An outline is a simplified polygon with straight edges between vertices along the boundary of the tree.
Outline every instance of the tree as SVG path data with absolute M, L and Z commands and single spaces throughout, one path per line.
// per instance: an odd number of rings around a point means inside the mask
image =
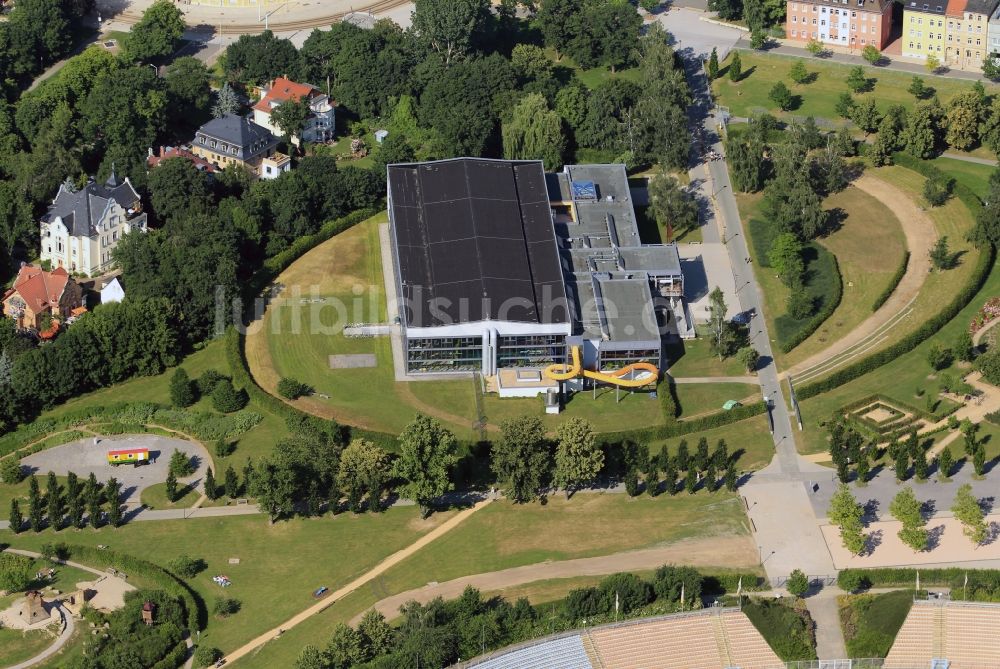
M 24 523 L 24 519 L 17 499 L 12 497 L 11 501 L 9 515 L 8 517 L 10 530 L 15 534 L 18 534 L 21 530 Z
M 720 361 L 724 358 L 726 353 L 725 340 L 728 328 L 728 323 L 726 315 L 728 309 L 724 295 L 717 285 L 709 295 L 709 320 L 712 336 L 713 347 L 719 356 Z
M 544 96 L 539 93 L 532 93 L 525 96 L 511 111 L 510 118 L 502 123 L 502 133 L 504 157 L 508 159 L 542 159 L 546 171 L 556 171 L 562 167 L 566 143 L 562 128 L 562 120 L 557 112 L 550 110 Z
M 846 92 L 842 92 L 838 97 L 837 101 L 834 108 L 837 114 L 843 118 L 847 119 L 851 119 L 853 115 L 853 111 L 856 103 L 850 93 Z
M 927 457 L 923 450 L 918 446 L 915 452 L 911 454 L 914 461 L 914 475 L 917 481 L 922 482 L 927 479 L 929 464 L 928 466 Z
M 29 488 L 28 493 L 29 513 L 28 515 L 29 523 L 33 531 L 38 532 L 42 530 L 44 523 L 44 513 L 38 480 L 36 476 L 32 474 L 29 478 Z
M 727 74 L 731 82 L 738 82 L 742 77 L 742 64 L 738 51 L 733 51 L 729 65 L 727 69 Z
M 123 40 L 122 49 L 123 58 L 133 61 L 156 61 L 164 59 L 174 53 L 179 45 L 185 29 L 182 11 L 169 0 L 157 0 L 145 10 L 141 19 L 135 24 Z
M 938 58 L 932 54 L 928 54 L 925 61 L 925 68 L 928 72 L 933 73 L 937 72 L 941 66 L 940 62 Z
M 33 561 L 27 557 L 3 551 L 0 555 L 0 589 L 9 592 L 19 592 L 27 589 L 31 582 L 33 575 Z
M 881 119 L 881 115 L 877 108 L 874 98 L 869 97 L 854 107 L 851 113 L 851 118 L 858 127 L 863 130 L 866 136 L 878 129 Z
M 515 503 L 524 503 L 535 498 L 550 468 L 550 454 L 544 428 L 539 418 L 535 416 L 521 416 L 504 420 L 500 424 L 500 438 L 494 442 L 490 460 L 490 466 L 505 495 Z
M 47 476 L 46 493 L 46 499 L 49 521 L 52 528 L 57 531 L 62 527 L 64 508 L 61 493 L 61 488 L 56 477 L 55 473 L 50 471 Z
M 148 180 L 148 185 L 150 192 L 150 200 L 157 219 L 161 225 L 169 225 L 183 217 L 194 214 L 204 214 L 209 211 L 211 204 L 208 182 L 205 174 L 186 158 L 176 157 L 161 161 L 150 174 Z
M 859 487 L 863 486 L 867 483 L 870 470 L 870 465 L 867 457 L 863 457 L 857 464 L 856 469 L 856 482 Z
M 568 497 L 578 487 L 594 480 L 604 465 L 604 454 L 596 442 L 596 437 L 590 424 L 581 418 L 572 418 L 559 425 L 556 431 L 557 441 L 553 479 L 556 485 L 565 489 Z
M 914 75 L 908 88 L 906 90 L 918 100 L 922 100 L 926 97 L 927 87 L 922 77 Z
M 171 118 L 185 122 L 185 126 L 192 129 L 197 127 L 210 117 L 212 102 L 212 90 L 210 86 L 211 75 L 204 63 L 190 56 L 175 59 L 169 66 L 165 75 Z
M 256 35 L 243 34 L 235 43 L 230 44 L 226 51 L 223 67 L 227 81 L 248 84 L 264 84 L 281 75 L 296 79 L 300 73 L 302 62 L 299 52 L 290 40 L 277 38 L 269 29 L 260 34 Z
M 69 472 L 67 476 L 66 489 L 66 500 L 68 525 L 77 529 L 81 529 L 84 525 L 83 501 L 81 498 L 81 491 L 77 476 L 73 472 Z
M 222 413 L 231 413 L 244 408 L 249 400 L 247 393 L 242 389 L 236 390 L 232 384 L 227 378 L 218 382 L 212 392 L 212 399 L 213 407 L 218 411 Z
M 324 654 L 317 647 L 310 645 L 306 645 L 301 650 L 295 662 L 294 669 L 329 669 L 329 665 Z
M 260 509 L 268 514 L 269 524 L 274 524 L 278 518 L 292 514 L 294 497 L 296 486 L 295 473 L 292 468 L 278 465 L 266 460 L 255 472 L 249 492 L 256 500 Z M 387 471 L 382 474 L 387 476 Z M 386 461 L 383 465 L 388 466 Z
M 928 537 L 921 509 L 921 504 L 916 498 L 911 487 L 904 487 L 893 499 L 889 508 L 891 515 L 898 521 L 902 523 L 902 529 L 897 533 L 902 541 L 916 551 L 925 550 L 927 543 Z
M 1000 60 L 997 53 L 990 53 L 985 58 L 982 66 L 982 70 L 986 78 L 992 81 L 996 81 L 1000 76 Z
M 776 272 L 786 286 L 795 286 L 801 283 L 804 272 L 804 263 L 802 257 L 803 248 L 802 244 L 794 234 L 788 233 L 782 233 L 775 238 L 768 253 L 768 261 L 770 265 Z
M 982 443 L 979 443 L 975 448 L 972 455 L 973 466 L 974 472 L 977 477 L 982 477 L 985 472 L 985 450 Z
M 862 66 L 854 66 L 849 72 L 846 81 L 848 88 L 855 94 L 866 91 L 870 86 L 870 82 L 866 75 Z
M 967 150 L 975 146 L 980 141 L 980 127 L 986 115 L 987 110 L 984 101 L 976 91 L 970 90 L 956 95 L 949 103 L 944 117 L 945 133 L 945 141 L 953 147 L 962 150 Z
M 718 77 L 719 67 L 719 61 L 716 47 L 713 47 L 706 66 L 706 72 L 710 81 L 714 80 Z
M 810 54 L 814 56 L 818 56 L 824 52 L 825 48 L 823 44 L 818 40 L 814 39 L 810 39 L 806 44 L 805 48 Z
M 271 118 L 274 125 L 281 131 L 288 142 L 297 146 L 301 145 L 301 137 L 305 127 L 312 113 L 307 100 L 303 98 L 286 100 L 271 111 Z
M 769 99 L 782 111 L 786 111 L 790 109 L 792 105 L 793 99 L 791 92 L 783 82 L 779 80 L 771 89 L 768 95 Z
M 210 500 L 214 500 L 218 498 L 218 487 L 211 467 L 209 467 L 206 472 L 203 486 L 206 497 Z
M 194 385 L 183 368 L 178 367 L 175 371 L 171 378 L 170 385 L 170 391 L 171 403 L 178 408 L 185 408 L 191 406 L 196 400 Z
M 940 270 L 944 270 L 952 268 L 954 264 L 953 256 L 949 248 L 946 235 L 939 238 L 929 253 L 929 256 L 935 269 Z M 950 349 L 940 349 L 945 350 L 950 351 Z
M 109 508 L 108 517 L 109 523 L 112 527 L 116 528 L 120 526 L 122 522 L 121 485 L 116 478 L 112 477 L 107 482 L 105 486 L 105 495 Z
M 831 504 L 827 515 L 830 521 L 841 529 L 841 537 L 845 548 L 855 555 L 859 554 L 865 548 L 866 540 L 862 530 L 862 520 L 864 513 L 863 507 L 856 501 L 847 484 L 841 483 L 831 500 Z
M 731 464 L 727 466 L 724 476 L 724 484 L 728 492 L 736 492 L 738 485 L 738 479 L 735 464 Z
M 176 449 L 171 455 L 169 463 L 169 471 L 180 477 L 185 477 L 194 473 L 195 468 L 186 452 Z
M 963 532 L 977 547 L 985 542 L 989 533 L 989 528 L 984 519 L 984 514 L 978 499 L 973 495 L 971 484 L 966 483 L 958 488 L 951 510 L 954 515 L 963 524 Z
M 796 59 L 790 69 L 789 73 L 789 77 L 795 84 L 800 85 L 806 83 L 810 77 L 805 65 L 804 59 Z
M 689 468 L 687 471 L 684 482 L 684 488 L 690 495 L 696 492 L 699 479 L 697 470 L 693 468 Z
M 239 494 L 240 488 L 238 475 L 230 464 L 226 470 L 224 476 L 224 487 L 226 495 L 231 499 L 237 498 Z
M 882 60 L 882 54 L 874 45 L 868 44 L 862 50 L 862 57 L 871 65 L 876 65 Z
M 217 118 L 237 114 L 241 106 L 238 96 L 228 82 L 222 86 L 217 95 L 215 102 L 211 109 L 212 117 Z
M 100 486 L 97 482 L 95 474 L 91 472 L 84 486 L 84 497 L 86 504 L 89 523 L 93 529 L 98 529 L 101 524 L 101 491 Z
M 760 356 L 756 349 L 750 346 L 747 346 L 740 349 L 737 354 L 737 358 L 744 366 L 749 374 L 756 371 L 759 364 Z
M 948 348 L 934 342 L 928 350 L 927 355 L 927 362 L 936 372 L 950 367 L 954 358 L 952 351 Z
M 574 17 L 580 9 L 580 3 L 575 0 L 550 0 L 541 4 L 540 8 L 537 14 L 537 20 L 546 45 L 556 50 L 558 56 L 565 52 L 575 32 Z
M 341 454 L 340 464 L 337 478 L 340 489 L 345 493 L 352 511 L 359 512 L 362 508 L 361 502 L 366 494 L 368 498 L 367 508 L 373 512 L 381 509 L 381 499 L 389 480 L 389 456 L 380 448 L 365 439 L 355 439 Z
M 892 154 L 896 149 L 898 141 L 898 132 L 892 119 L 885 117 L 880 123 L 877 135 L 869 153 L 869 156 L 875 166 L 884 166 L 892 163 Z
M 570 30 L 572 34 L 565 52 L 582 66 L 588 68 L 599 66 L 608 67 L 613 71 L 618 67 L 628 64 L 632 59 L 639 41 L 639 37 L 643 24 L 642 18 L 630 3 L 620 2 L 593 2 L 582 4 L 576 3 L 579 9 L 570 16 Z
M 790 574 L 786 583 L 786 589 L 793 597 L 801 597 L 809 590 L 809 582 L 807 577 L 800 569 L 794 569 Z
M 213 603 L 212 610 L 213 614 L 220 618 L 225 618 L 235 614 L 241 609 L 241 603 L 238 599 L 223 597 L 216 597 Z
M 451 432 L 443 428 L 437 420 L 418 413 L 403 431 L 399 438 L 400 449 L 399 456 L 393 464 L 393 476 L 406 480 L 399 492 L 417 502 L 424 517 L 430 514 L 432 501 L 454 488 L 450 478 L 450 471 L 457 462 L 455 437 Z
M 416 0 L 412 17 L 413 29 L 423 42 L 443 58 L 446 66 L 454 60 L 466 57 L 470 52 L 474 35 L 483 28 L 489 14 L 489 5 L 487 0 Z
M 165 482 L 165 492 L 168 502 L 172 503 L 176 501 L 178 496 L 178 482 L 176 477 L 172 470 L 168 472 Z
M 698 224 L 698 206 L 693 194 L 683 188 L 675 176 L 660 171 L 648 180 L 648 193 L 650 206 L 658 224 L 663 225 L 669 233 L 694 229 Z
M 915 157 L 925 159 L 930 158 L 933 154 L 937 140 L 937 118 L 939 110 L 931 103 L 923 102 L 917 104 L 907 116 L 906 123 L 900 135 L 900 140 L 906 151 Z

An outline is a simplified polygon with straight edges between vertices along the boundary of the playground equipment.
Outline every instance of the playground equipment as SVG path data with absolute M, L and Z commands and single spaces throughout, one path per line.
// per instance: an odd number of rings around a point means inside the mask
M 600 372 L 583 369 L 580 350 L 580 346 L 571 346 L 571 353 L 572 364 L 568 369 L 566 364 L 556 364 L 550 365 L 544 369 L 545 377 L 555 381 L 567 381 L 581 376 L 605 383 L 625 388 L 637 388 L 657 383 L 659 372 L 657 366 L 646 362 L 634 363 L 612 372 Z
M 132 464 L 136 466 L 149 462 L 149 452 L 148 448 L 133 448 L 135 449 L 109 450 L 107 453 L 107 458 L 108 464 L 115 466 L 122 464 Z

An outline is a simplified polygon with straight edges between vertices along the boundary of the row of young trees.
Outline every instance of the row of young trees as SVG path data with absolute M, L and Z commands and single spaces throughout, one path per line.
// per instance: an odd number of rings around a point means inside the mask
M 629 573 L 619 573 L 604 578 L 597 586 L 572 590 L 560 607 L 535 607 L 522 597 L 512 604 L 501 596 L 485 599 L 478 590 L 469 585 L 457 599 L 447 600 L 438 597 L 424 605 L 411 600 L 401 608 L 402 623 L 392 627 L 378 611 L 368 611 L 354 629 L 342 623 L 335 626 L 324 649 L 308 644 L 300 653 L 294 669 L 349 669 L 362 666 L 381 669 L 452 666 L 459 658 L 470 658 L 498 648 L 577 626 L 583 620 L 606 619 L 617 611 L 622 617 L 646 613 L 664 613 L 700 607 L 705 578 L 691 567 L 661 566 L 649 581 Z
M 868 539 L 864 532 L 865 509 L 855 498 L 847 484 L 842 483 L 834 495 L 827 515 L 831 522 L 840 529 L 844 547 L 853 554 L 860 554 L 870 549 Z M 897 536 L 903 543 L 915 551 L 922 551 L 934 548 L 930 544 L 930 534 L 926 528 L 928 517 L 923 503 L 918 500 L 912 488 L 907 486 L 901 489 L 894 497 L 889 506 L 889 514 L 902 524 Z M 951 511 L 963 526 L 963 533 L 976 546 L 982 545 L 990 537 L 981 500 L 973 494 L 971 484 L 963 484 L 956 492 Z
M 57 531 L 66 527 L 82 529 L 88 524 L 95 529 L 101 527 L 106 522 L 113 527 L 119 527 L 124 521 L 121 484 L 113 477 L 103 484 L 99 483 L 93 473 L 82 482 L 73 471 L 68 474 L 65 487 L 60 485 L 54 472 L 48 472 L 44 498 L 37 477 L 32 474 L 29 478 L 27 509 L 27 524 L 33 531 L 39 532 L 47 526 Z M 25 527 L 25 517 L 18 498 L 13 498 L 10 505 L 9 518 L 11 532 L 18 533 Z M 4 466 L 9 467 L 6 462 L 13 462 L 20 468 L 16 460 L 6 460 Z M 5 470 L 4 480 L 9 475 Z

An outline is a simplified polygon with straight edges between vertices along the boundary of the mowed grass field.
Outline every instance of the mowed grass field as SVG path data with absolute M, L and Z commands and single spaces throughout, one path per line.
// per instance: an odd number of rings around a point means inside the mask
M 421 521 L 417 507 L 395 507 L 383 513 L 289 520 L 270 525 L 264 515 L 206 518 L 153 522 L 136 522 L 114 529 L 29 533 L 5 537 L 14 547 L 37 550 L 41 544 L 57 540 L 72 544 L 107 544 L 114 550 L 146 559 L 163 566 L 179 554 L 204 559 L 208 568 L 189 582 L 211 608 L 214 598 L 224 596 L 241 600 L 242 608 L 236 615 L 223 619 L 210 616 L 208 627 L 201 635 L 202 642 L 230 651 L 315 603 L 312 592 L 322 585 L 334 591 L 451 516 L 451 511 Z M 210 580 L 221 573 L 231 578 L 233 586 L 223 589 Z M 229 564 L 229 558 L 240 558 L 238 566 Z
M 466 575 L 483 573 L 546 561 L 598 556 L 671 544 L 686 539 L 716 537 L 748 542 L 751 563 L 756 560 L 739 497 L 725 493 L 706 494 L 629 498 L 623 494 L 578 494 L 567 501 L 563 495 L 551 496 L 544 505 L 537 502 L 518 506 L 500 500 L 477 512 L 460 526 L 388 571 L 385 575 L 261 648 L 256 654 L 240 660 L 240 665 L 252 669 L 292 666 L 302 647 L 309 643 L 323 648 L 337 622 L 346 622 L 386 596 Z M 538 601 L 550 601 L 564 597 L 568 590 L 586 584 L 576 578 L 539 583 Z M 530 593 L 534 586 L 525 586 L 525 590 L 500 593 L 509 598 Z M 720 557 L 720 568 L 732 566 Z
M 843 294 L 839 306 L 817 331 L 784 357 L 785 363 L 792 365 L 826 348 L 851 331 L 873 313 L 871 304 L 888 285 L 901 262 L 906 249 L 906 241 L 897 218 L 889 209 L 875 198 L 857 188 L 848 186 L 844 191 L 832 195 L 823 202 L 824 209 L 840 210 L 843 215 L 839 229 L 817 242 L 836 256 L 842 280 Z
M 985 197 L 989 190 L 989 182 L 990 176 L 997 168 L 991 166 L 963 161 L 945 157 L 934 158 L 933 164 L 938 168 L 955 179 L 957 183 L 965 185 L 981 198 Z
M 732 115 L 744 117 L 766 110 L 779 118 L 806 117 L 824 118 L 841 124 L 848 123 L 835 112 L 836 101 L 842 92 L 850 92 L 845 81 L 852 66 L 829 62 L 816 58 L 799 58 L 774 54 L 763 54 L 739 50 L 743 73 L 740 82 L 731 82 L 726 74 L 732 55 L 722 64 L 721 75 L 712 85 L 719 105 L 728 107 Z M 892 105 L 899 104 L 910 109 L 917 100 L 907 90 L 914 74 L 865 66 L 866 77 L 876 80 L 870 91 L 854 95 L 855 101 L 874 99 L 879 109 L 883 111 Z M 944 105 L 957 94 L 970 88 L 973 82 L 948 77 L 920 74 L 927 86 L 933 87 Z M 767 95 L 778 81 L 785 82 L 799 103 L 787 112 L 780 111 Z M 813 82 L 805 84 L 793 84 L 788 72 L 796 60 L 803 60 L 809 73 L 814 75 Z M 1000 92 L 1000 86 L 984 81 L 988 93 Z

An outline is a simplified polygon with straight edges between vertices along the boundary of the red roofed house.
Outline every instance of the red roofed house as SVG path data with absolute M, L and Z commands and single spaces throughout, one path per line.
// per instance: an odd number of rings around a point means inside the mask
M 31 265 L 23 265 L 14 281 L 13 287 L 3 294 L 3 312 L 6 317 L 14 319 L 18 327 L 37 330 L 42 317 L 46 314 L 63 321 L 70 316 L 73 311 L 82 305 L 82 290 L 62 266 L 50 272 Z
M 268 129 L 277 136 L 282 136 L 282 131 L 271 120 L 271 112 L 287 100 L 307 100 L 312 113 L 305 126 L 302 139 L 308 142 L 324 142 L 333 138 L 335 133 L 335 104 L 328 96 L 312 85 L 297 83 L 280 76 L 262 89 L 262 99 L 253 106 L 254 122 Z M 292 137 L 293 144 L 299 145 L 299 138 Z

